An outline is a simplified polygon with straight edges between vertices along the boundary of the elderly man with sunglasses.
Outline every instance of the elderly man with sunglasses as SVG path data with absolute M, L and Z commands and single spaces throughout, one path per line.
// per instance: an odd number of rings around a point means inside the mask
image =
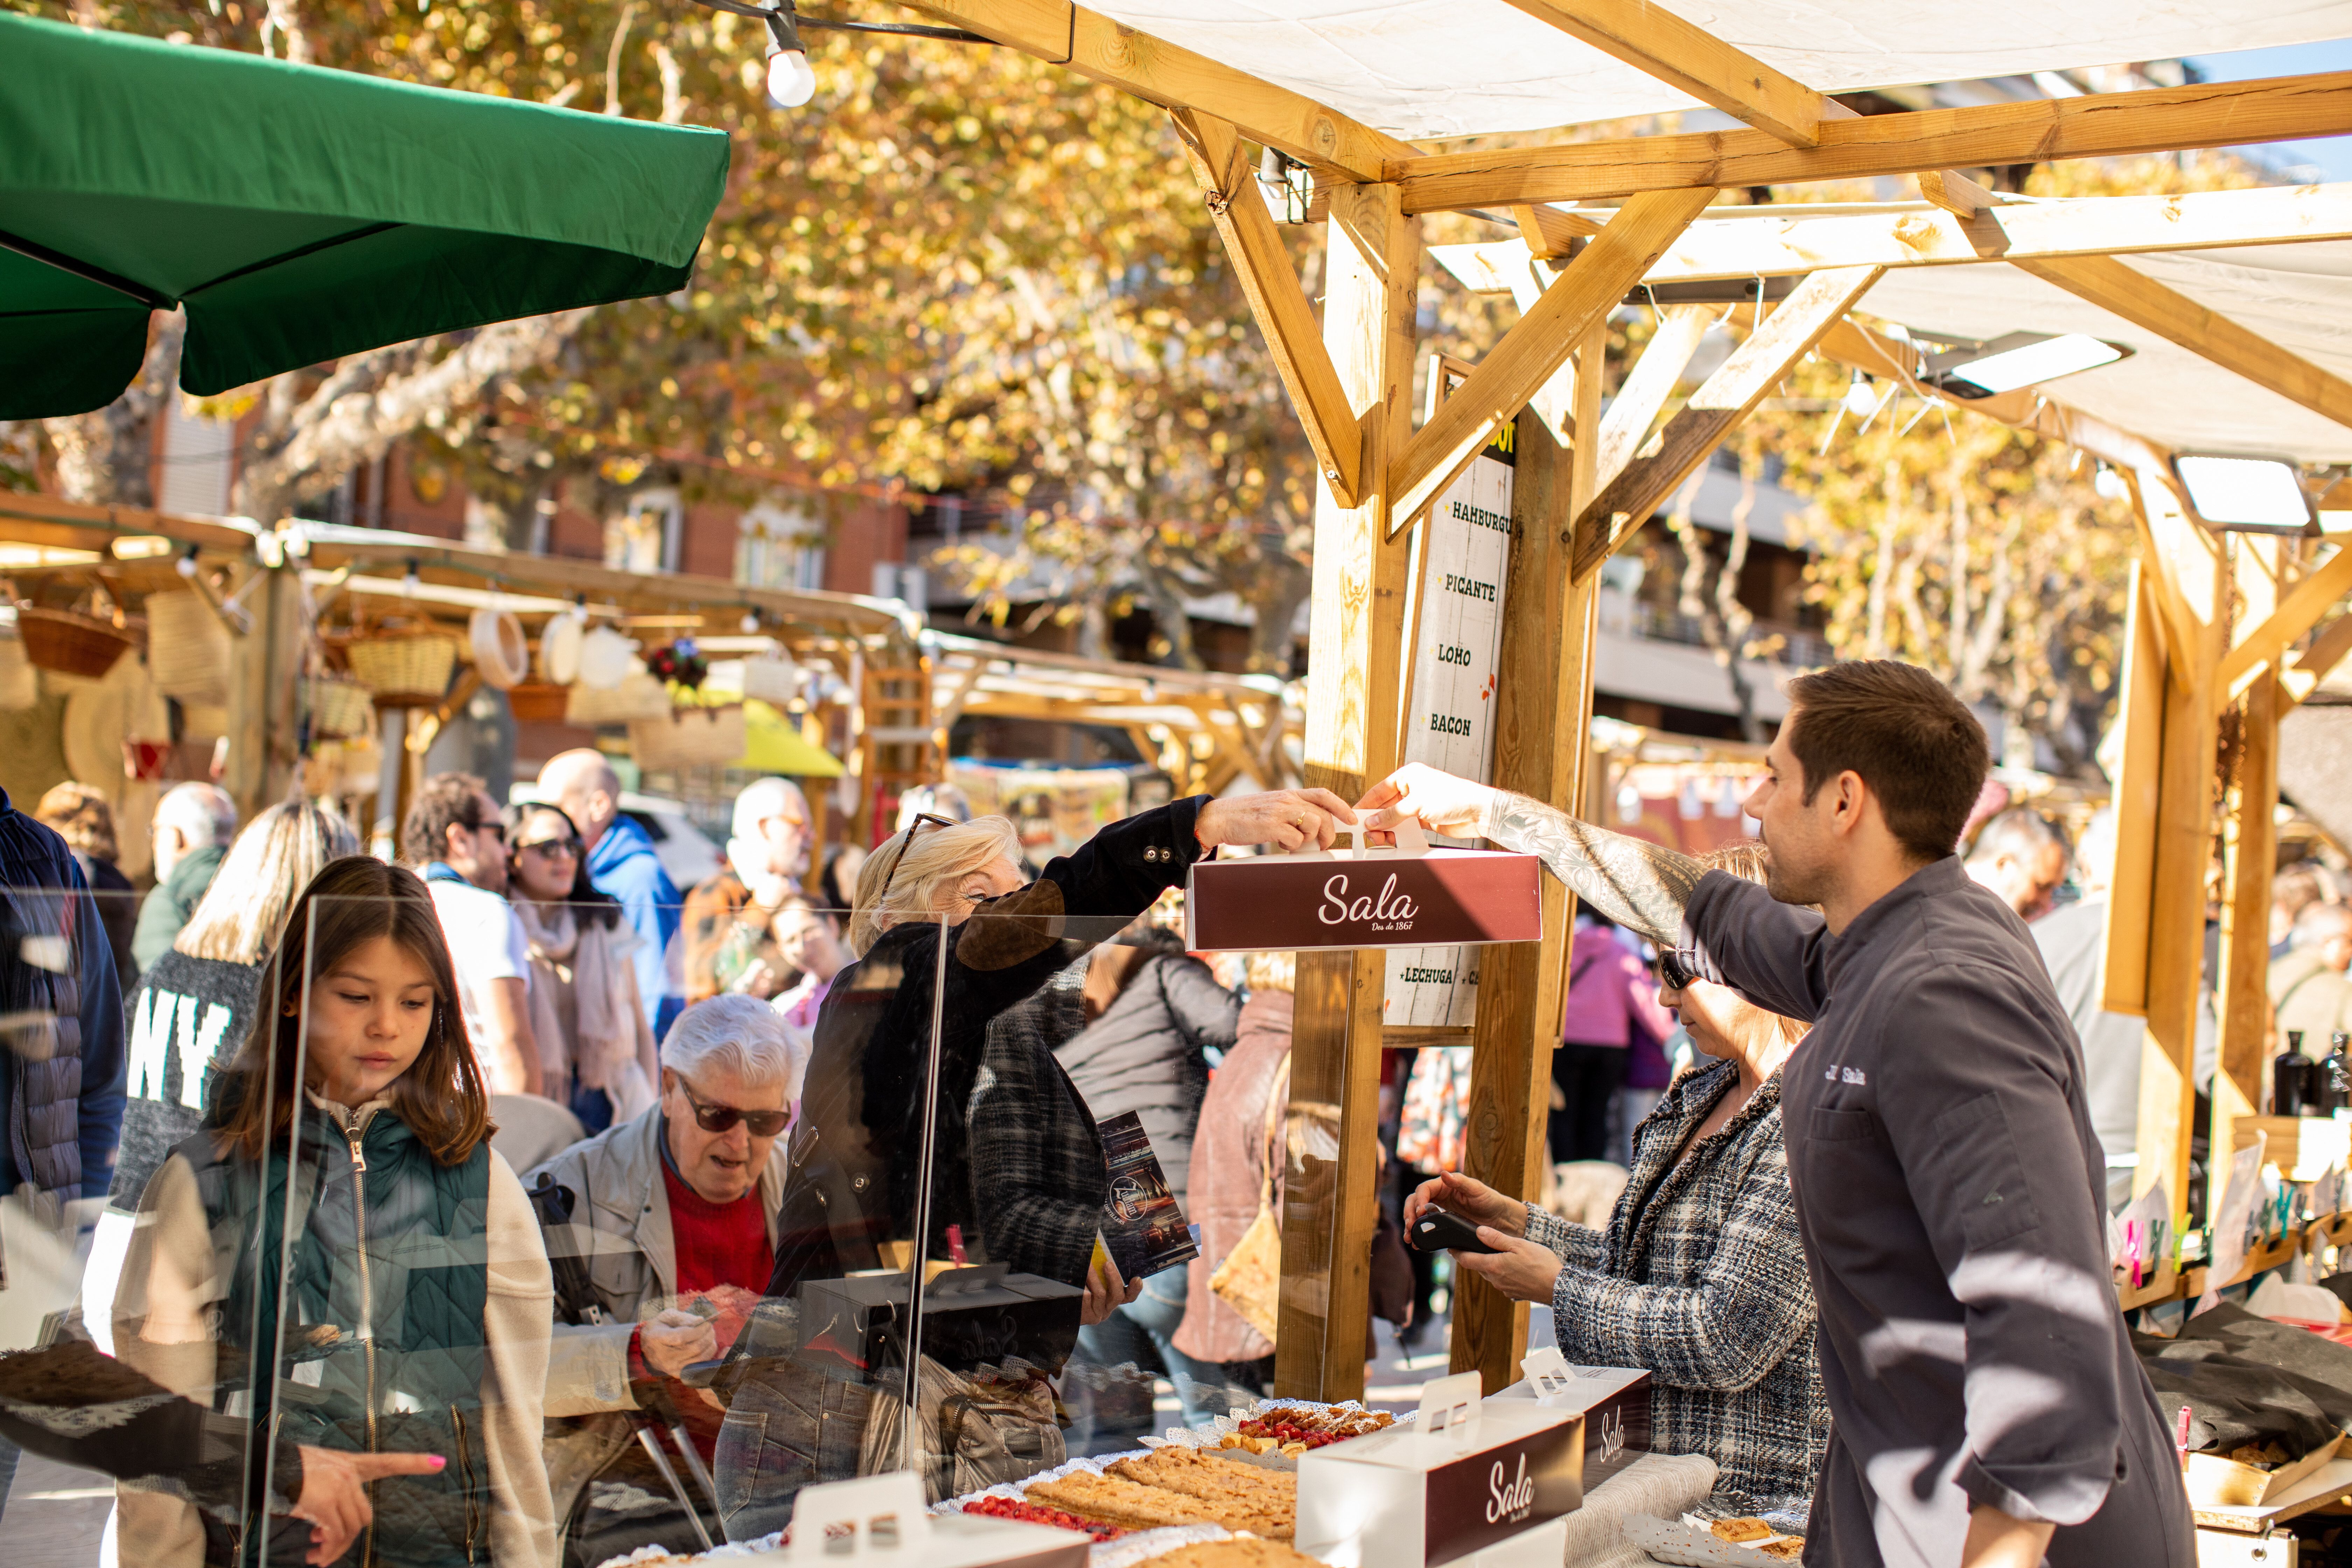
M 704 1463 L 711 1458 L 720 1413 L 676 1379 L 688 1364 L 721 1354 L 770 1277 L 784 1173 L 782 1142 L 804 1065 L 772 1006 L 751 996 L 716 996 L 687 1008 L 661 1043 L 661 1100 L 648 1110 L 559 1154 L 525 1177 L 527 1189 L 546 1179 L 572 1194 L 572 1236 L 550 1236 L 551 1249 L 583 1257 L 598 1323 L 556 1325 L 548 1382 L 549 1470 L 559 1518 L 572 1519 L 582 1490 L 617 1461 L 636 1461 L 630 1412 L 657 1412 L 665 1428 L 679 1414 Z M 688 1528 L 681 1517 L 626 1542 L 604 1532 L 620 1526 L 592 1510 L 574 1523 L 594 1541 L 593 1561 Z

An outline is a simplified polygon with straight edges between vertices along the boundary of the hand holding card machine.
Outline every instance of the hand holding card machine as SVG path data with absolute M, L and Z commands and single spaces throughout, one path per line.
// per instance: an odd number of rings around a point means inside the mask
M 1480 1241 L 1475 1226 L 1457 1215 L 1434 1206 L 1424 1209 L 1409 1228 L 1408 1236 L 1412 1247 L 1422 1251 L 1454 1250 L 1490 1255 L 1499 1250 Z

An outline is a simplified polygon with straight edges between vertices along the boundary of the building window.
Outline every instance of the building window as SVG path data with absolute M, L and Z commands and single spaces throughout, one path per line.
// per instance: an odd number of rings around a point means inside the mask
M 640 574 L 677 571 L 681 555 L 684 510 L 676 491 L 664 489 L 640 491 L 628 498 L 622 514 L 606 520 L 604 563 L 614 569 Z
M 217 516 L 227 510 L 235 439 L 233 420 L 207 418 L 186 412 L 183 399 L 175 394 L 167 398 L 159 505 L 164 511 Z
M 754 587 L 804 590 L 822 589 L 826 561 L 821 525 L 804 514 L 764 500 L 739 515 L 733 574 L 735 581 Z

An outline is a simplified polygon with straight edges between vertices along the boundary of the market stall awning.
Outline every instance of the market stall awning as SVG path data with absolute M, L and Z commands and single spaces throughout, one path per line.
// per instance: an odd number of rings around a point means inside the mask
M 188 320 L 180 384 L 203 395 L 383 344 L 573 307 L 667 292 L 684 283 L 726 177 L 730 145 L 723 132 L 632 121 L 0 14 L 0 418 L 84 412 L 112 401 L 140 368 L 152 310 L 184 306 Z
M 1544 18 L 1552 8 L 1531 0 L 1388 0 L 1336 7 L 1325 0 L 1093 0 L 1100 14 L 1327 105 L 1377 131 L 1415 140 L 1547 128 L 1695 108 L 1701 100 Z M 2054 4 L 1998 0 L 1990 5 L 1889 5 L 1884 0 L 1751 0 L 1736 7 L 1677 2 L 1654 10 L 1674 14 L 1813 89 L 1826 93 L 1969 79 L 2333 39 L 2352 34 L 2352 6 L 2340 0 L 2071 0 Z M 1669 37 L 1666 16 L 1649 22 L 1653 37 Z

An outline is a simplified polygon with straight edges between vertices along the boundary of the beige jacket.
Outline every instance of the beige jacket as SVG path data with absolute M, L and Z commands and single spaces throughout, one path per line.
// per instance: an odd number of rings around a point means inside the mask
M 519 1181 L 503 1159 L 491 1151 L 488 1206 L 487 1381 L 482 1392 L 485 1451 L 496 1510 L 489 1531 L 493 1559 L 499 1568 L 557 1568 L 555 1521 L 541 1447 L 551 1313 L 551 1279 L 541 1232 Z M 216 1317 L 227 1286 L 215 1276 L 215 1253 L 193 1168 L 184 1155 L 174 1154 L 156 1172 L 143 1197 L 115 1303 L 115 1339 L 119 1358 L 173 1392 L 209 1399 L 217 1359 Z M 141 1568 L 202 1568 L 204 1528 L 194 1506 L 177 1497 L 124 1483 L 118 1487 L 120 1560 Z M 379 1099 L 352 1111 L 312 1095 L 312 1106 L 343 1126 L 364 1124 L 390 1103 Z
M 569 1519 L 581 1489 L 632 1439 L 631 1427 L 615 1415 L 637 1409 L 630 1390 L 628 1352 L 635 1327 L 677 1303 L 677 1250 L 662 1168 L 663 1113 L 659 1105 L 561 1152 L 529 1173 L 533 1187 L 543 1176 L 571 1190 L 576 1202 L 570 1234 L 559 1242 L 584 1258 L 604 1324 L 555 1326 L 546 1394 L 548 1472 L 560 1519 Z M 786 1173 L 785 1139 L 777 1139 L 758 1181 L 757 1193 L 772 1245 Z M 754 1291 L 764 1290 L 767 1280 L 741 1282 Z

